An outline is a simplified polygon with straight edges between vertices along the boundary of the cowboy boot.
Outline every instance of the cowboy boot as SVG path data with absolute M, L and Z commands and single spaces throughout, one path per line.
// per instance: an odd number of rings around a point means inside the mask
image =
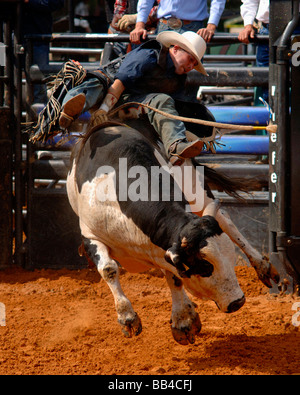
M 59 120 L 59 126 L 64 129 L 68 129 L 71 124 L 74 120 L 74 119 L 78 117 L 82 111 L 84 107 L 86 99 L 85 93 L 81 93 L 77 95 L 68 100 L 63 107 Z
M 194 141 L 190 142 L 189 142 L 185 139 L 183 140 L 179 140 L 173 143 L 169 148 L 169 160 L 170 162 L 173 166 L 182 164 L 186 158 L 192 158 L 200 154 L 203 148 L 204 142 L 198 139 Z

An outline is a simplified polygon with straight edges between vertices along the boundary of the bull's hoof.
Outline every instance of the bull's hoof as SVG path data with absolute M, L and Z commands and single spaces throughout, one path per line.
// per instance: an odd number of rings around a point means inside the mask
M 129 338 L 139 335 L 142 331 L 142 324 L 138 314 L 135 314 L 134 318 L 132 319 L 127 319 L 123 321 L 119 319 L 118 321 L 121 326 L 122 331 L 125 336 L 125 337 Z
M 180 328 L 177 328 L 172 326 L 172 334 L 176 342 L 177 342 L 182 345 L 194 344 L 195 342 L 195 338 L 197 335 L 198 337 L 201 330 L 201 324 L 200 319 L 198 313 L 197 313 L 191 323 L 191 325 Z

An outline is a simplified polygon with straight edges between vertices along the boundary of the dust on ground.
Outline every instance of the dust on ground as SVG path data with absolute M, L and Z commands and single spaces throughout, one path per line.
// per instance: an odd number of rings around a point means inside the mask
M 225 314 L 219 311 L 214 303 L 193 298 L 202 323 L 201 334 L 193 345 L 183 346 L 174 341 L 170 330 L 171 298 L 165 279 L 155 271 L 139 274 L 122 273 L 121 278 L 122 287 L 142 320 L 143 330 L 139 336 L 129 339 L 124 337 L 118 325 L 112 294 L 106 284 L 95 269 L 71 270 L 36 270 L 31 272 L 15 267 L 0 272 L 0 301 L 6 307 L 6 326 L 0 326 L 0 374 L 27 375 L 53 374 L 148 375 L 214 375 L 251 375 L 300 374 L 300 327 L 292 325 L 292 316 L 297 312 L 291 309 L 296 300 L 289 295 L 281 296 L 271 296 L 267 288 L 259 282 L 254 269 L 245 265 L 236 267 L 237 276 L 247 299 L 241 310 L 232 314 Z

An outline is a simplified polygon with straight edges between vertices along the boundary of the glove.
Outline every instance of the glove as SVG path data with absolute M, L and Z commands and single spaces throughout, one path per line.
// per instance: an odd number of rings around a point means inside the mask
M 109 119 L 107 115 L 107 112 L 102 109 L 97 109 L 92 115 L 90 121 L 90 128 L 93 128 L 99 125 L 100 127 L 100 125 L 109 121 Z
M 122 18 L 122 14 L 117 14 L 119 13 L 115 14 L 114 15 L 110 25 L 110 28 L 112 28 L 112 30 L 118 30 L 118 23 L 121 18 Z
M 117 25 L 118 29 L 118 30 L 127 32 L 131 31 L 135 24 L 136 24 L 137 14 L 125 14 L 127 15 L 123 15 L 123 17 L 119 20 Z
M 107 93 L 99 109 L 95 111 L 92 115 L 90 122 L 90 127 L 92 128 L 101 124 L 105 123 L 109 121 L 108 114 L 107 116 L 108 113 L 114 106 L 117 103 L 118 99 L 115 95 L 111 93 Z

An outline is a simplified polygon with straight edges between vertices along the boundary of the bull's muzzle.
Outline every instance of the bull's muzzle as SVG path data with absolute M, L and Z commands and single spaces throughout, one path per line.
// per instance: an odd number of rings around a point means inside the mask
M 244 304 L 246 299 L 245 298 L 244 294 L 242 297 L 230 303 L 228 306 L 226 313 L 232 313 L 239 310 Z

